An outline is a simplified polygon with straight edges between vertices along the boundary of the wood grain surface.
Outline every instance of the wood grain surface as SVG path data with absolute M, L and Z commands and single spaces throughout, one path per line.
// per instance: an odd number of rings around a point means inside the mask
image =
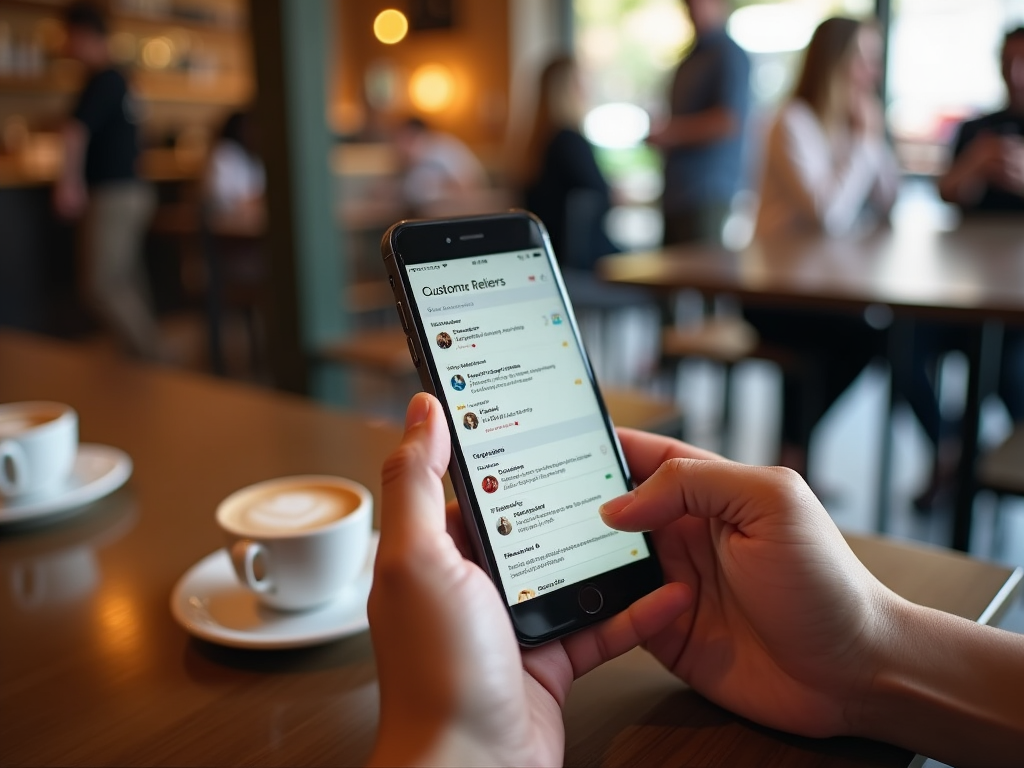
M 171 618 L 167 602 L 174 583 L 194 563 L 223 544 L 212 516 L 217 502 L 236 488 L 270 477 L 302 473 L 341 474 L 367 484 L 379 500 L 379 464 L 400 438 L 397 428 L 322 408 L 301 399 L 194 375 L 97 359 L 71 345 L 0 331 L 0 402 L 48 398 L 72 404 L 80 414 L 82 440 L 118 446 L 132 455 L 136 471 L 126 487 L 77 516 L 28 529 L 0 529 L 0 763 L 13 766 L 230 765 L 298 766 L 362 764 L 369 754 L 376 728 L 378 694 L 368 633 L 317 647 L 286 651 L 240 651 L 192 639 Z M 906 766 L 913 756 L 901 750 L 856 739 L 803 740 L 756 726 L 707 703 L 638 650 L 588 675 L 574 687 L 567 709 L 567 763 L 575 765 L 671 764 L 675 765 Z M 889 586 L 914 599 L 977 619 L 1011 576 L 1010 570 L 942 552 L 879 540 L 850 537 L 856 552 Z

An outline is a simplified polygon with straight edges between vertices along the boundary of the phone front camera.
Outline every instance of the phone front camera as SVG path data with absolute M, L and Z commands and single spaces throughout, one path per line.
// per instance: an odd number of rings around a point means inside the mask
M 450 244 L 451 243 L 451 239 L 450 237 L 446 237 L 445 239 L 446 243 Z

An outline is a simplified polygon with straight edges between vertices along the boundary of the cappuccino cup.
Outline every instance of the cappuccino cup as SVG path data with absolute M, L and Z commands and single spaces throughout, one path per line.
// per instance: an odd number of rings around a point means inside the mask
M 78 418 L 76 412 L 68 406 L 60 403 L 37 401 L 0 405 L 0 496 L 12 499 L 33 496 L 39 497 L 56 493 L 61 490 L 71 473 L 77 453 L 78 439 Z
M 364 486 L 344 478 L 310 475 L 274 479 L 243 488 L 229 496 L 217 507 L 216 518 L 227 539 L 227 549 L 237 577 L 265 606 L 285 610 L 304 610 L 325 604 L 343 593 L 363 570 L 368 553 L 372 523 L 372 496 Z

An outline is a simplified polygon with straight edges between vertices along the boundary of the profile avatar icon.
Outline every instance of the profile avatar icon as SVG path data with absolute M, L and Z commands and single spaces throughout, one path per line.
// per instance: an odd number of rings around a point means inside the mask
M 497 527 L 498 532 L 502 535 L 505 536 L 509 535 L 513 529 L 511 523 L 507 517 L 502 516 L 499 519 Z
M 453 343 L 453 340 L 450 334 L 442 331 L 436 335 L 436 342 L 439 348 L 443 349 L 447 349 L 451 347 Z
M 486 493 L 491 494 L 497 491 L 499 487 L 498 479 L 492 475 L 488 475 L 483 480 L 481 486 Z
M 467 412 L 463 418 L 463 426 L 469 430 L 474 430 L 478 428 L 479 424 L 479 420 L 475 413 L 471 412 Z
M 466 382 L 463 376 L 458 374 L 454 374 L 451 379 L 451 385 L 454 391 L 460 391 L 464 390 L 466 386 Z
M 531 589 L 523 589 L 519 591 L 518 596 L 517 602 L 520 603 L 533 598 L 536 596 L 536 592 Z

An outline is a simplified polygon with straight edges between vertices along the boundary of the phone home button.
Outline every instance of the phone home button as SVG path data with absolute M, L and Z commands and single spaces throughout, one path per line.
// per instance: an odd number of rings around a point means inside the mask
M 600 611 L 603 606 L 604 599 L 602 593 L 594 586 L 589 585 L 583 587 L 578 594 L 578 601 L 581 608 L 588 614 L 595 614 Z

